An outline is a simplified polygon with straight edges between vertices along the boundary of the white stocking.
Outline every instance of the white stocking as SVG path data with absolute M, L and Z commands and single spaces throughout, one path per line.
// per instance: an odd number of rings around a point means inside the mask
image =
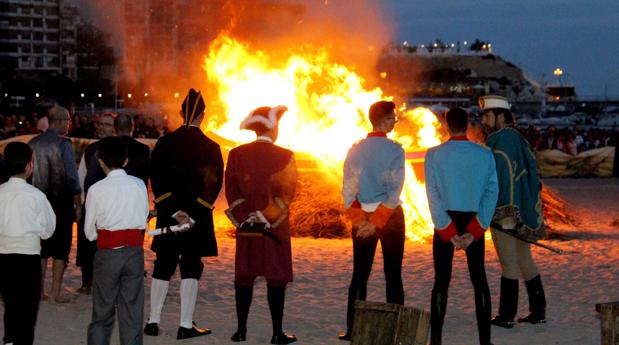
M 180 322 L 180 326 L 186 328 L 193 328 L 193 315 L 197 298 L 198 288 L 198 279 L 181 279 L 181 303 Z
M 150 296 L 150 317 L 148 323 L 160 323 L 160 319 L 162 310 L 167 294 L 169 286 L 169 281 L 162 280 L 156 279 L 152 279 L 151 291 Z

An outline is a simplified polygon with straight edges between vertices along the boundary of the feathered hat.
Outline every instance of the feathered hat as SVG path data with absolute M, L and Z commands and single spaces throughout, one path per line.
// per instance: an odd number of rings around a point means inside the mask
M 194 119 L 205 111 L 205 103 L 200 92 L 195 90 L 192 87 L 189 91 L 182 104 L 182 110 L 184 118 L 184 125 L 187 126 L 191 125 Z
M 273 107 L 260 107 L 250 112 L 248 116 L 244 119 L 240 125 L 240 129 L 244 129 L 251 130 L 257 132 L 263 132 L 274 128 L 278 123 L 284 112 L 288 110 L 287 106 L 280 105 Z

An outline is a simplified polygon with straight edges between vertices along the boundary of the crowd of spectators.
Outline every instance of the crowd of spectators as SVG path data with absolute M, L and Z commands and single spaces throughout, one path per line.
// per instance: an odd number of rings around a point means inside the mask
M 34 112 L 29 116 L 13 114 L 6 116 L 0 113 L 0 140 L 22 135 L 37 134 L 46 130 L 48 126 L 46 117 Z M 156 139 L 162 136 L 168 132 L 168 124 L 165 118 L 158 116 L 134 115 L 134 121 L 135 127 L 133 135 L 136 138 L 149 138 Z M 95 133 L 100 113 L 93 116 L 77 113 L 72 116 L 72 124 L 68 135 L 71 137 L 91 139 L 96 138 Z
M 571 155 L 576 155 L 582 152 L 608 146 L 616 146 L 619 141 L 619 128 L 610 129 L 592 128 L 580 128 L 574 127 L 558 128 L 551 126 L 544 128 L 530 126 L 525 128 L 520 128 L 521 131 L 528 140 L 534 150 L 539 151 L 550 149 L 561 151 Z

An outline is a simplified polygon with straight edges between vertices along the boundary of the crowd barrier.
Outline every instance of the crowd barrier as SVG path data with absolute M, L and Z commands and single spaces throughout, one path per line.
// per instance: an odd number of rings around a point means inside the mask
M 590 176 L 597 177 L 608 177 L 613 176 L 613 171 L 615 156 L 615 147 L 605 147 L 586 151 L 574 156 L 558 150 L 550 150 L 538 151 L 536 154 L 540 174 L 545 177 L 586 177 Z

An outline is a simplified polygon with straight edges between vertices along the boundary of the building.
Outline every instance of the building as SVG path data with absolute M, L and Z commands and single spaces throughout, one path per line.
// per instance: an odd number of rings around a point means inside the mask
M 142 83 L 146 79 L 161 77 L 175 76 L 187 71 L 187 64 L 193 56 L 202 56 L 207 50 L 209 41 L 216 36 L 218 27 L 223 19 L 214 16 L 224 4 L 222 0 L 205 1 L 201 0 L 125 0 L 122 11 L 124 29 L 119 48 L 123 73 L 130 83 L 137 84 Z M 200 65 L 200 61 L 195 61 L 196 66 Z
M 77 78 L 75 50 L 77 26 L 79 19 L 77 8 L 65 5 L 63 0 L 0 0 L 0 60 L 2 64 L 17 71 L 30 72 L 46 72 L 63 74 L 73 79 Z

